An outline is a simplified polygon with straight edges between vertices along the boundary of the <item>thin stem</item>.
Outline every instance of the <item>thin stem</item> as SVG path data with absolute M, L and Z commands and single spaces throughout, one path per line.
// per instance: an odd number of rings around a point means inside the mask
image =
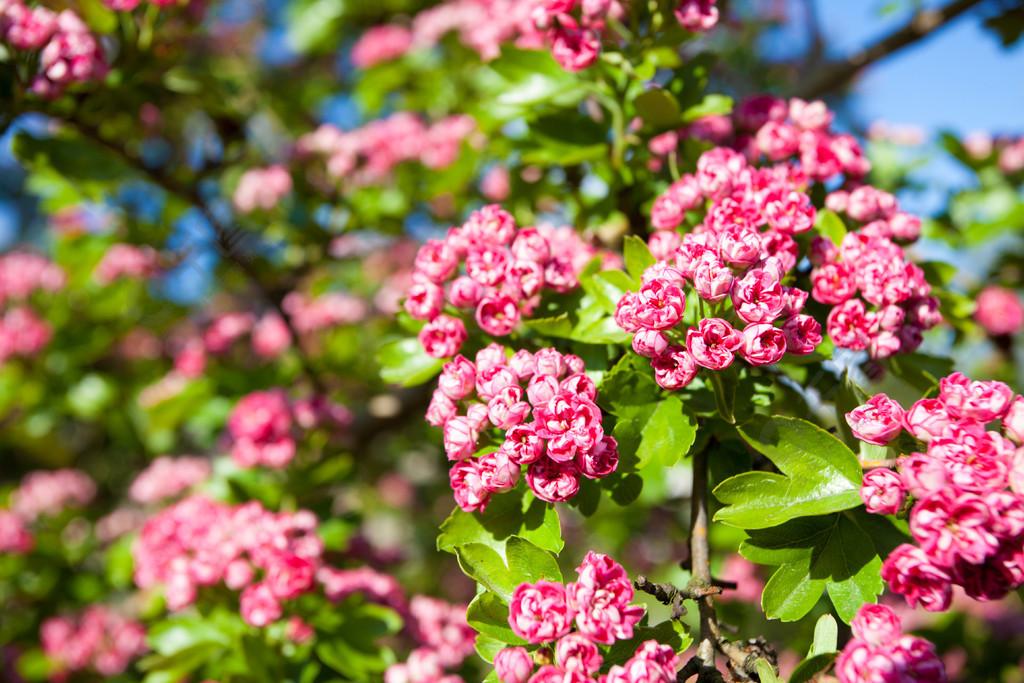
M 826 63 L 815 72 L 804 78 L 794 94 L 799 97 L 807 99 L 818 97 L 843 85 L 866 67 L 911 44 L 920 41 L 976 5 L 980 4 L 983 0 L 956 0 L 940 8 L 918 10 L 907 24 L 880 40 L 840 61 Z

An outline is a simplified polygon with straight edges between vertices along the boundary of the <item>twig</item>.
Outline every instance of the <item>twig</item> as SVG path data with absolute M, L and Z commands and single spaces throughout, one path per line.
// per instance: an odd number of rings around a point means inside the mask
M 54 117 L 72 127 L 82 136 L 117 156 L 120 160 L 170 194 L 176 195 L 196 207 L 212 228 L 216 236 L 215 245 L 219 252 L 249 279 L 261 297 L 273 307 L 287 326 L 294 340 L 305 377 L 318 393 L 326 393 L 325 388 L 300 345 L 300 335 L 282 306 L 283 297 L 273 294 L 259 276 L 236 251 L 240 238 L 239 229 L 226 226 L 215 216 L 200 194 L 196 186 L 183 183 L 161 170 L 148 167 L 141 159 L 126 148 L 108 139 L 95 127 L 74 118 Z M 54 116 L 48 112 L 40 111 L 49 116 Z
M 808 99 L 820 96 L 839 87 L 858 74 L 861 70 L 893 53 L 930 35 L 983 0 L 956 0 L 938 9 L 922 9 L 917 11 L 906 25 L 875 43 L 839 61 L 827 63 L 806 78 L 794 93 L 798 97 Z

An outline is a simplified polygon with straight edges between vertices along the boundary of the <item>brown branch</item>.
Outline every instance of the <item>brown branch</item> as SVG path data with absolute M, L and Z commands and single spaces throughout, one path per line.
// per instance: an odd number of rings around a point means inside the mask
M 224 258 L 247 277 L 257 291 L 260 297 L 272 306 L 285 323 L 293 337 L 304 375 L 318 393 L 326 393 L 326 390 L 301 347 L 299 334 L 282 305 L 283 296 L 273 293 L 265 284 L 257 273 L 248 266 L 251 258 L 245 259 L 238 249 L 246 234 L 239 228 L 226 226 L 215 216 L 199 192 L 197 186 L 183 183 L 162 170 L 148 167 L 140 157 L 121 145 L 104 137 L 96 127 L 72 117 L 55 116 L 45 111 L 39 111 L 75 128 L 80 135 L 110 152 L 127 165 L 165 191 L 181 198 L 196 207 L 212 228 L 216 237 L 214 245 Z
M 924 9 L 917 11 L 906 25 L 882 39 L 842 60 L 825 63 L 815 72 L 809 75 L 796 90 L 795 96 L 807 99 L 818 97 L 841 86 L 854 77 L 866 67 L 909 45 L 922 40 L 974 6 L 980 4 L 984 0 L 955 0 L 943 7 L 935 9 Z

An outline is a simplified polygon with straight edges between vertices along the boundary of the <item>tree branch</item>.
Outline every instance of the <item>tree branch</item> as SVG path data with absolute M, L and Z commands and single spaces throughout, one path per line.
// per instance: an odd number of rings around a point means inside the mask
M 170 194 L 176 195 L 196 207 L 212 228 L 216 237 L 214 245 L 224 258 L 247 277 L 257 291 L 260 297 L 272 306 L 286 324 L 292 336 L 306 378 L 317 392 L 325 393 L 325 388 L 300 345 L 300 335 L 282 306 L 283 297 L 273 293 L 265 284 L 256 272 L 249 267 L 250 258 L 245 260 L 238 247 L 246 234 L 239 228 L 224 225 L 212 212 L 195 185 L 185 184 L 160 169 L 152 168 L 143 163 L 142 159 L 123 146 L 104 137 L 96 127 L 71 117 L 54 116 L 47 111 L 39 111 L 73 127 L 82 136 L 110 152 L 127 165 Z
M 936 9 L 924 9 L 917 11 L 906 25 L 873 44 L 840 61 L 826 63 L 808 76 L 796 90 L 795 96 L 807 99 L 818 97 L 843 85 L 866 67 L 905 47 L 923 39 L 976 5 L 980 4 L 984 0 L 955 0 L 943 7 Z

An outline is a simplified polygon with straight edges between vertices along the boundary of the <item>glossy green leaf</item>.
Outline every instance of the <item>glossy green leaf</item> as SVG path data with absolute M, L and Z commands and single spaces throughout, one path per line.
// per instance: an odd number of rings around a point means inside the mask
M 840 617 L 848 623 L 863 604 L 874 601 L 884 587 L 880 577 L 881 559 L 872 538 L 859 523 L 856 516 L 848 513 L 836 514 L 797 519 L 774 528 L 750 531 L 749 538 L 740 545 L 740 554 L 753 562 L 780 566 L 766 584 L 762 597 L 762 605 L 768 617 L 789 621 L 800 619 L 811 610 L 826 589 Z
M 377 361 L 381 368 L 381 378 L 386 382 L 408 386 L 424 383 L 439 373 L 443 364 L 442 360 L 434 358 L 426 354 L 417 338 L 405 338 L 382 345 L 377 354 Z
M 732 111 L 733 101 L 731 97 L 719 94 L 707 94 L 700 103 L 686 109 L 683 113 L 682 118 L 683 122 L 688 123 L 705 116 L 712 115 L 723 115 L 728 114 Z
M 558 553 L 563 545 L 559 519 L 555 506 L 535 498 L 532 493 L 525 493 L 525 482 L 521 482 L 513 491 L 494 496 L 484 512 L 467 513 L 457 507 L 441 526 L 441 532 L 437 540 L 437 549 L 454 552 L 455 546 L 470 543 L 482 543 L 491 547 L 499 553 L 504 553 L 507 540 L 513 536 L 519 536 L 540 547 Z
M 656 462 L 667 467 L 675 465 L 689 450 L 695 440 L 697 429 L 697 419 L 677 394 L 670 394 L 657 404 L 649 419 L 640 432 L 641 440 L 637 450 L 638 468 L 642 468 L 650 462 Z
M 821 616 L 816 624 L 811 648 L 808 654 L 808 659 L 823 654 L 832 653 L 837 650 L 838 640 L 838 625 L 834 618 L 831 614 L 826 614 Z
M 715 520 L 746 529 L 761 529 L 774 526 L 798 517 L 824 514 L 856 507 L 861 504 L 859 492 L 862 477 L 860 464 L 853 452 L 840 440 L 810 422 L 794 418 L 756 415 L 739 427 L 740 435 L 750 446 L 770 459 L 782 473 L 750 472 L 730 478 L 715 488 L 714 494 L 725 506 L 716 513 Z
M 476 542 L 456 546 L 454 550 L 460 566 L 465 574 L 495 593 L 506 603 L 510 602 L 512 593 L 519 581 L 514 580 L 501 555 L 489 546 Z
M 641 281 L 644 270 L 650 266 L 655 264 L 656 260 L 643 240 L 634 235 L 627 235 L 624 241 L 623 251 L 626 268 L 630 276 L 638 283 Z
M 596 273 L 589 277 L 581 279 L 581 285 L 586 292 L 595 298 L 609 316 L 614 314 L 620 300 L 628 290 L 637 290 L 637 283 L 622 270 L 609 270 Z
M 507 647 L 507 643 L 503 640 L 492 637 L 483 633 L 478 633 L 475 639 L 474 647 L 478 655 L 487 662 L 493 662 L 494 656 L 501 650 Z
M 774 667 L 766 660 L 760 657 L 755 664 L 756 669 L 760 683 L 778 683 L 778 679 Z
M 838 215 L 831 211 L 826 209 L 822 209 L 817 212 L 815 226 L 820 234 L 831 239 L 838 246 L 842 241 L 843 237 L 847 234 L 847 229 L 843 221 Z
M 816 676 L 827 671 L 833 664 L 837 656 L 837 652 L 820 654 L 809 658 L 799 664 L 794 670 L 789 679 L 788 683 L 808 683 L 816 679 Z
M 466 618 L 471 627 L 488 637 L 505 644 L 514 645 L 525 645 L 526 641 L 515 635 L 508 623 L 509 613 L 509 606 L 496 595 L 488 591 L 478 594 L 472 601 L 467 609 Z
M 562 583 L 562 575 L 555 558 L 550 552 L 518 536 L 513 536 L 507 541 L 505 554 L 514 586 L 524 582 L 534 583 L 542 578 L 558 583 Z

